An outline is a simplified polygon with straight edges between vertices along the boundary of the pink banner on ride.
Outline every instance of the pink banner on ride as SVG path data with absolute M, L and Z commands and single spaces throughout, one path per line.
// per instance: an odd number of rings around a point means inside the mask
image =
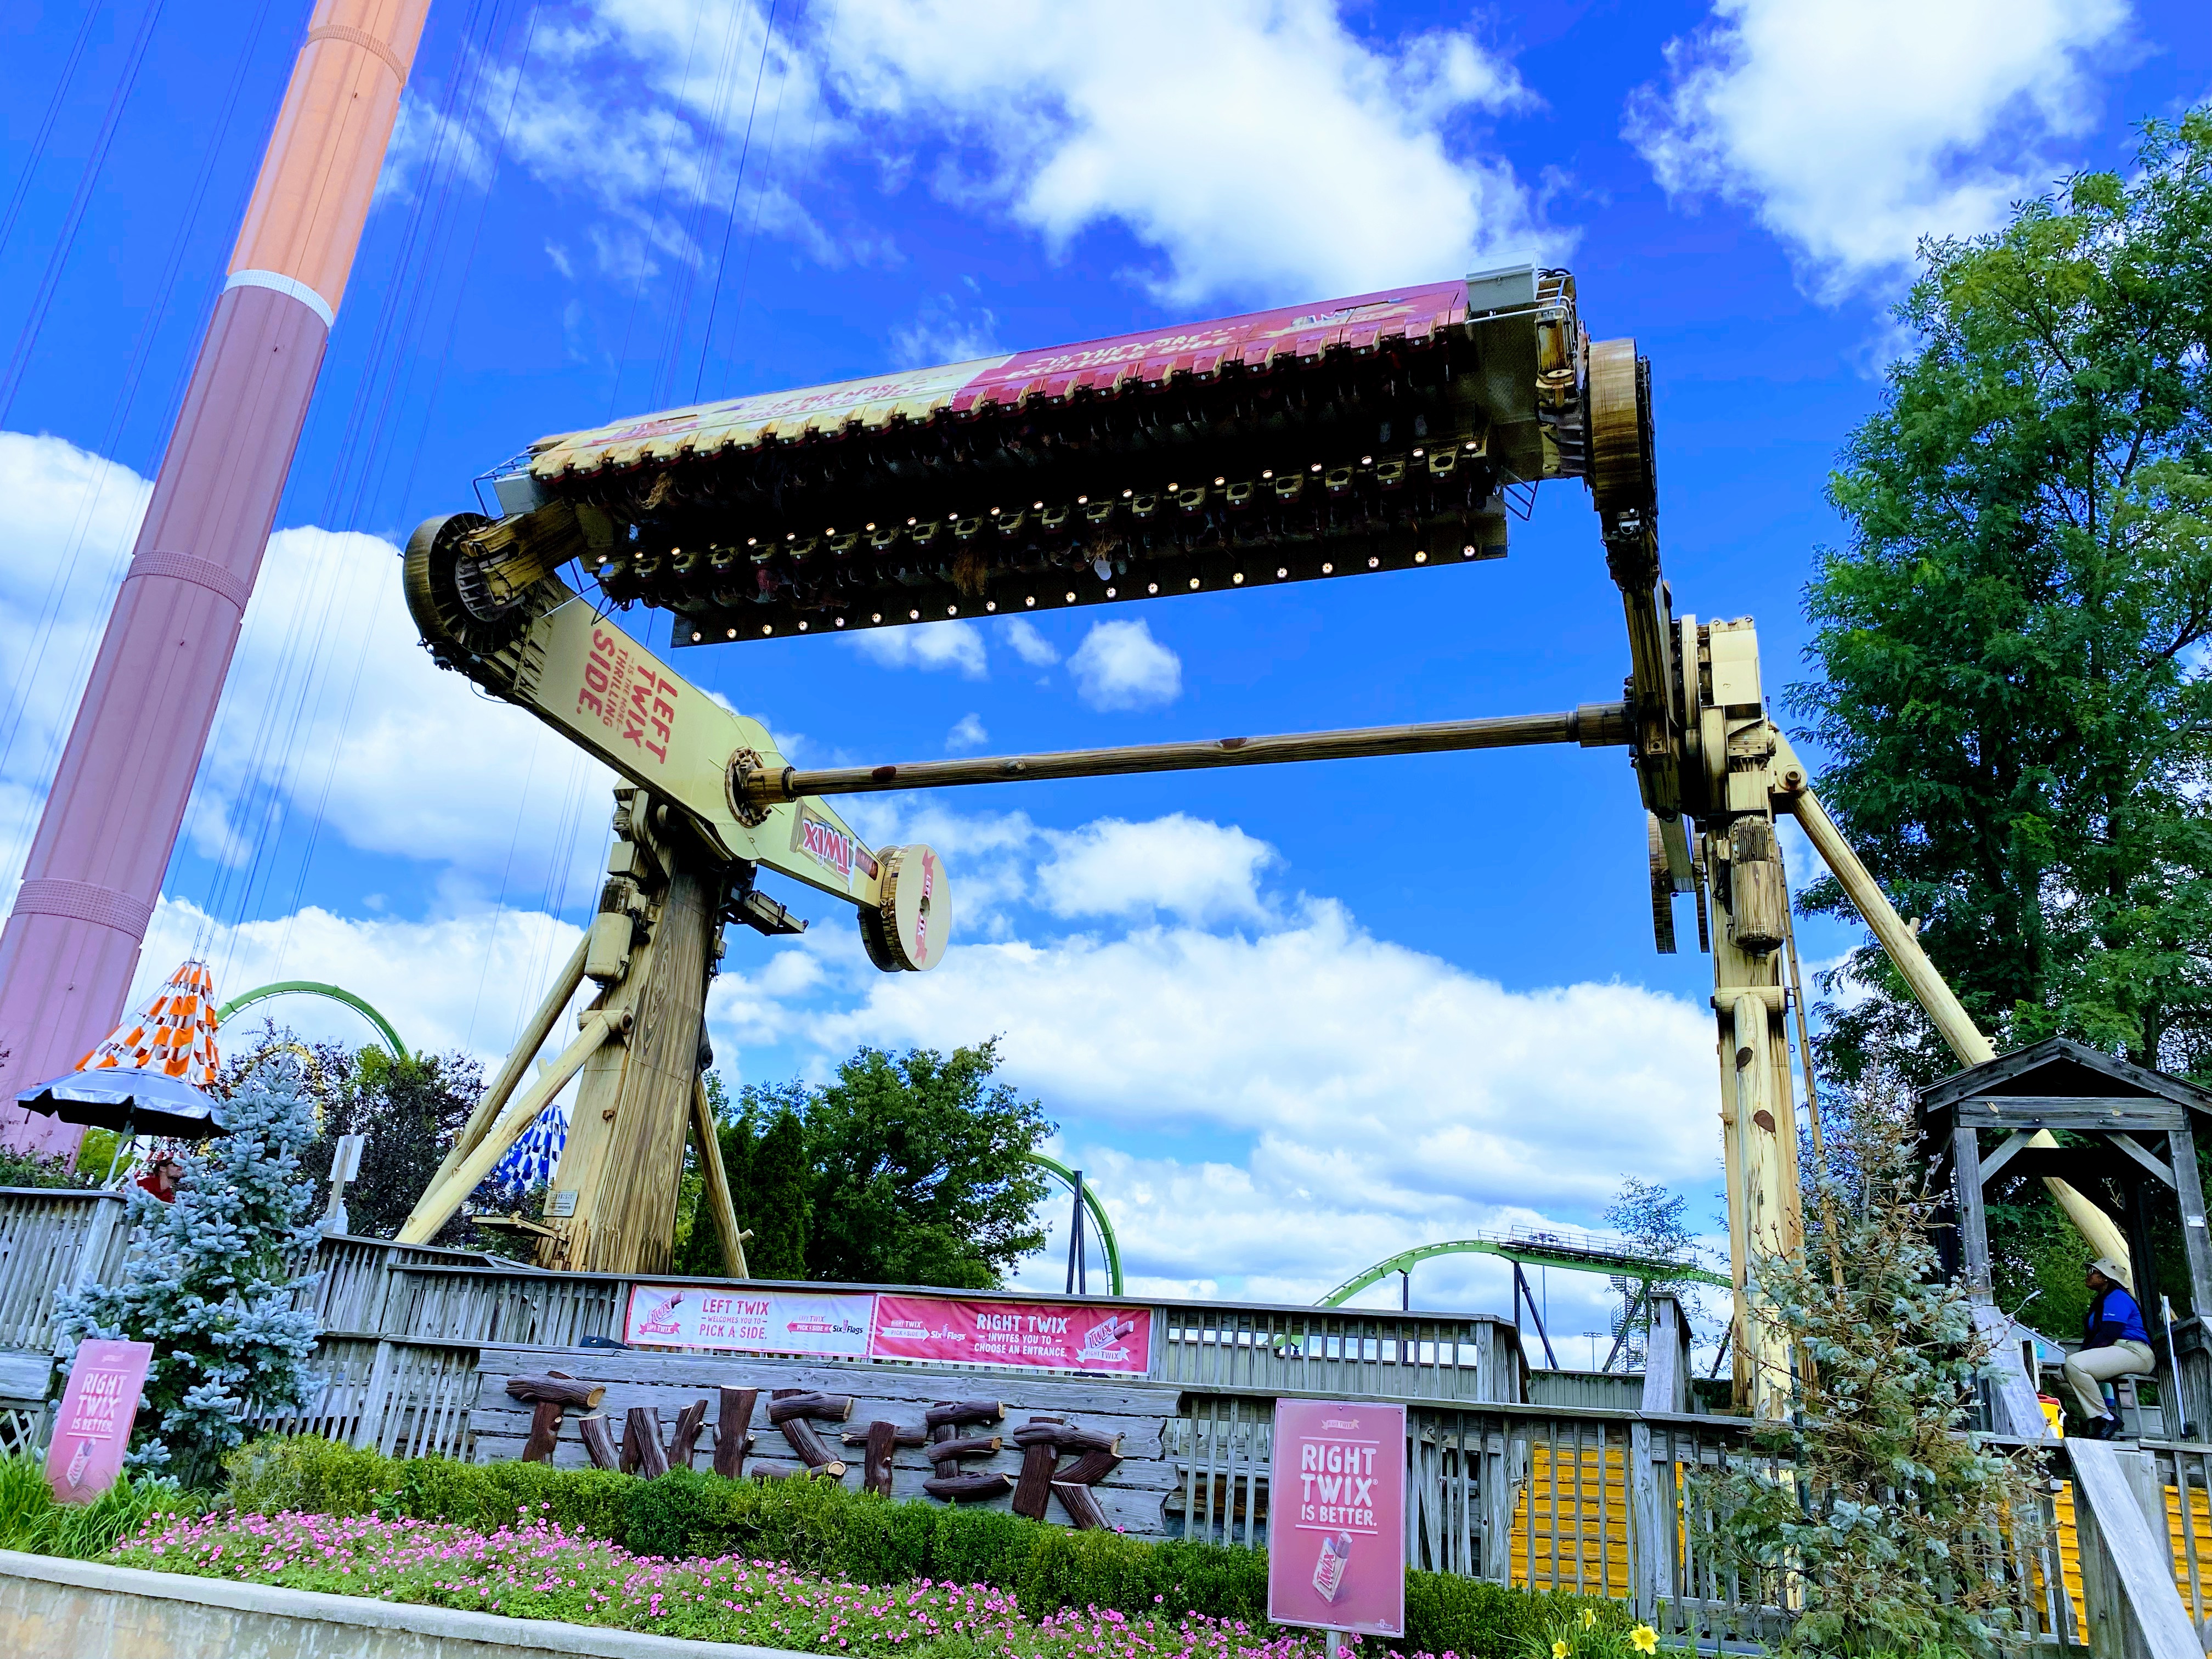
M 1211 375 L 1228 361 L 1261 368 L 1273 356 L 1312 357 L 1337 344 L 1361 349 L 1388 337 L 1425 338 L 1435 328 L 1462 319 L 1467 311 L 1467 284 L 1449 281 L 1241 315 L 1237 317 L 1018 353 L 976 375 L 951 397 L 954 413 L 994 403 L 1012 404 L 1025 392 L 1060 398 L 1078 388 L 1109 389 L 1127 378 L 1158 384 L 1177 372 Z
M 151 1343 L 92 1339 L 78 1346 L 55 1425 L 46 1468 L 46 1480 L 58 1502 L 88 1504 L 110 1487 L 120 1471 L 155 1348 Z
M 1404 1406 L 1279 1398 L 1274 1412 L 1268 1528 L 1268 1617 L 1276 1623 L 1393 1637 L 1404 1634 L 1406 1413 Z
M 870 1353 L 872 1358 L 935 1360 L 1135 1375 L 1149 1371 L 1151 1319 L 1147 1309 L 971 1300 L 878 1293 Z

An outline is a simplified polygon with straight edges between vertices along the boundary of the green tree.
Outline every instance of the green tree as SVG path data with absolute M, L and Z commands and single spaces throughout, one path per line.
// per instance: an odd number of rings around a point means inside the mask
M 1014 1260 L 1042 1248 L 1044 1236 L 1033 1214 L 1046 1189 L 1043 1176 L 1024 1160 L 1053 1130 L 1036 1101 L 1022 1102 L 1009 1085 L 991 1080 L 999 1061 L 995 1040 L 944 1054 L 916 1048 L 899 1058 L 865 1047 L 841 1066 L 835 1082 L 816 1091 L 806 1110 L 807 1139 L 815 1173 L 808 1267 L 814 1278 L 971 1288 L 994 1288 Z
M 2212 604 L 2212 112 L 2146 126 L 2134 174 L 2081 173 L 1987 237 L 1924 244 L 1924 270 L 1898 312 L 1917 346 L 1891 369 L 1881 409 L 1853 434 L 1831 483 L 1831 500 L 1850 527 L 1848 545 L 1823 552 L 1807 595 L 1820 679 L 1792 691 L 1830 758 L 1817 787 L 1962 1000 L 2002 1049 L 2060 1032 L 2174 1072 L 2212 1072 L 2212 686 L 2205 672 Z M 1832 976 L 1824 1059 L 1842 1079 L 1884 1065 L 1921 1080 L 1954 1064 L 1886 962 L 1869 945 Z M 1808 912 L 1850 915 L 1838 886 L 1823 878 L 1803 896 Z
M 787 1279 L 839 1276 L 810 1271 L 812 1169 L 809 1158 L 807 1128 L 793 1097 L 803 1102 L 803 1089 L 790 1084 L 780 1091 L 746 1091 L 748 1106 L 771 1110 L 750 1150 L 748 1195 L 750 1208 L 738 1211 L 740 1225 L 755 1234 L 746 1247 L 754 1277 Z
M 1701 1253 L 1686 1218 L 1686 1199 L 1663 1186 L 1628 1175 L 1601 1217 L 1607 1225 L 1623 1236 L 1634 1253 L 1648 1259 L 1680 1263 L 1684 1270 L 1701 1266 Z M 1683 1271 L 1656 1273 L 1648 1282 L 1617 1276 L 1611 1281 L 1622 1303 L 1613 1310 L 1612 1335 L 1620 1342 L 1623 1368 L 1632 1372 L 1647 1364 L 1649 1310 L 1643 1304 L 1645 1295 L 1673 1294 L 1681 1298 L 1686 1318 L 1693 1312 L 1690 1298 L 1683 1294 L 1692 1282 Z

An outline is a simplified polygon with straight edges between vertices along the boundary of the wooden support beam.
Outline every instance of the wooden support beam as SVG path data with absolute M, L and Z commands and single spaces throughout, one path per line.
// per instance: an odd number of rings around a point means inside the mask
M 586 941 L 580 941 L 556 978 L 552 988 L 536 1011 L 474 1109 L 404 1225 L 414 1226 L 430 1195 L 444 1184 L 490 1130 L 580 983 L 586 960 Z
M 2106 1133 L 2102 1139 L 2130 1159 L 2144 1171 L 2170 1189 L 2175 1187 L 2174 1175 L 2167 1164 L 2146 1149 L 2129 1134 L 2122 1132 Z
M 541 1111 L 595 1052 L 630 1022 L 627 1012 L 617 1018 L 604 1011 L 587 1014 L 579 1034 L 550 1066 L 542 1073 L 460 1162 L 423 1197 L 398 1237 L 399 1243 L 422 1244 L 436 1233 L 539 1115 Z
M 2014 1132 L 1987 1158 L 1981 1160 L 1980 1176 L 1984 1190 L 2002 1172 L 2006 1165 L 2033 1142 L 2035 1131 L 2023 1129 Z
M 740 1229 L 720 1152 L 718 1129 L 702 1077 L 695 1081 L 692 1100 L 692 1133 L 702 1176 L 702 1194 L 723 1255 L 726 1275 L 741 1279 L 750 1277 Z

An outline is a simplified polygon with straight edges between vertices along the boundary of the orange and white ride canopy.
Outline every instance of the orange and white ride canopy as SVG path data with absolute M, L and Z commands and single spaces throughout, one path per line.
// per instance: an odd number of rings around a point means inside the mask
M 183 1079 L 195 1088 L 208 1089 L 215 1084 L 220 1060 L 216 1044 L 217 1008 L 211 975 L 205 963 L 190 959 L 179 967 L 141 1013 L 126 1019 L 80 1062 L 79 1072 L 118 1067 L 142 1070 Z

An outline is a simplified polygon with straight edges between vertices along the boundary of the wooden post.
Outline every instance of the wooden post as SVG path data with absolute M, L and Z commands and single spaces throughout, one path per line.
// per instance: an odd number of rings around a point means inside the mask
M 363 1407 L 350 1443 L 357 1449 L 367 1449 L 376 1446 L 387 1411 L 393 1360 L 393 1342 L 387 1337 L 378 1341 L 368 1382 L 364 1386 Z
M 521 1454 L 521 1461 L 544 1462 L 551 1462 L 564 1412 L 563 1405 L 556 1399 L 539 1399 L 535 1402 L 530 1434 Z
M 732 1479 L 743 1478 L 746 1454 L 750 1450 L 754 1441 L 748 1431 L 759 1389 L 724 1387 L 720 1390 L 720 1404 L 713 1465 L 715 1474 Z
M 2207 1320 L 2212 1320 L 2212 1240 L 2209 1240 L 2206 1209 L 2192 1133 L 2185 1111 L 2180 1126 L 2168 1132 L 2169 1156 L 2180 1218 L 2181 1241 L 2188 1278 L 2191 1317 L 2178 1324 L 2176 1363 L 2182 1399 L 2184 1421 L 2168 1425 L 2169 1438 L 2193 1438 L 2212 1431 L 2212 1356 L 2206 1352 L 2203 1339 Z M 2193 1425 L 2196 1435 L 2185 1433 Z M 2194 1335 L 2194 1343 L 2182 1339 Z
M 1971 1124 L 1959 1123 L 1952 1130 L 1953 1176 L 1962 1271 L 1973 1297 L 1985 1300 L 1991 1293 L 1991 1277 L 1978 1129 Z
M 2180 1421 L 2163 1421 L 2181 1417 L 2176 1358 L 2167 1350 L 2160 1305 L 2160 1290 L 2152 1239 L 2149 1176 L 2138 1169 L 2132 1170 L 2127 1182 L 2126 1210 L 2134 1284 L 2131 1289 L 2139 1308 L 2154 1358 L 2154 1377 L 2160 1386 L 2164 1438 L 2180 1439 Z M 2138 1394 L 2138 1430 L 2142 1407 Z
M 599 1469 L 613 1470 L 622 1468 L 622 1459 L 614 1444 L 608 1429 L 606 1418 L 602 1414 L 595 1414 L 579 1419 L 578 1427 L 580 1439 L 593 1466 Z
M 666 1473 L 669 1466 L 661 1441 L 658 1410 L 651 1407 L 632 1407 L 627 1412 L 620 1466 L 624 1473 L 637 1473 L 650 1480 Z
M 896 1449 L 900 1437 L 896 1425 L 887 1420 L 871 1421 L 866 1429 L 863 1468 L 863 1487 L 889 1498 L 892 1491 Z
M 696 1447 L 709 1405 L 708 1399 L 702 1398 L 679 1411 L 667 1450 L 667 1461 L 670 1468 L 691 1468 Z

